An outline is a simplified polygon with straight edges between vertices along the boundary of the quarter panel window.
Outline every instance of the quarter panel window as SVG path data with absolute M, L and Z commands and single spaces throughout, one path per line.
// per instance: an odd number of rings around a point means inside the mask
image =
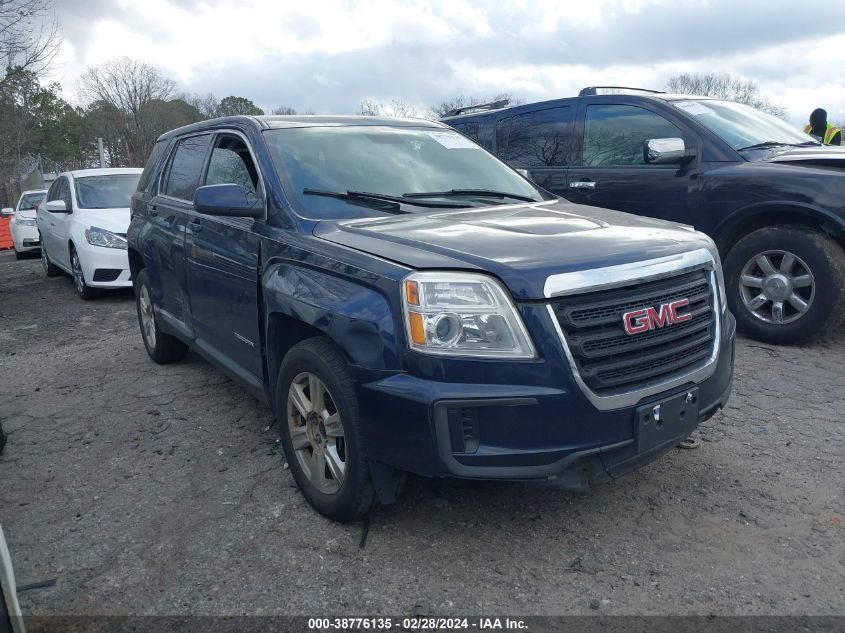
M 180 141 L 172 159 L 164 191 L 166 195 L 184 200 L 191 201 L 195 190 L 199 184 L 206 155 L 211 139 L 210 135 L 200 135 L 186 138 Z
M 643 155 L 643 147 L 646 140 L 658 138 L 683 138 L 682 132 L 674 125 L 658 114 L 637 106 L 608 104 L 608 105 L 589 105 L 586 112 L 583 162 L 585 166 L 615 166 L 646 165 Z
M 574 118 L 574 108 L 565 106 L 524 113 L 514 116 L 511 120 L 506 148 L 500 151 L 500 157 L 514 167 L 521 168 L 534 168 L 564 166 L 569 164 L 571 126 Z

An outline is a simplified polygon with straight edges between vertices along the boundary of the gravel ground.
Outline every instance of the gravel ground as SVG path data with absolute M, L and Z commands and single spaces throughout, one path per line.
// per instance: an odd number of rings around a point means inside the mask
M 179 365 L 155 366 L 142 349 L 131 293 L 115 293 L 90 302 L 78 300 L 68 277 L 46 279 L 37 260 L 20 261 L 0 253 L 0 415 L 10 440 L 0 460 L 0 516 L 20 584 L 56 578 L 56 586 L 21 593 L 21 607 L 28 614 L 590 614 L 845 614 L 844 474 L 845 328 L 825 342 L 802 348 L 779 348 L 743 339 L 738 346 L 735 391 L 727 410 L 708 421 L 696 434 L 704 441 L 697 450 L 676 450 L 640 471 L 585 496 L 514 484 L 410 480 L 400 503 L 374 514 L 362 548 L 363 525 L 340 526 L 321 517 L 304 502 L 286 468 L 270 412 L 193 352 Z

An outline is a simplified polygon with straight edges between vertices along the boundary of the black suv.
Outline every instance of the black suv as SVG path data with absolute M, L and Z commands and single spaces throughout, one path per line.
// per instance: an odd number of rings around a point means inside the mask
M 845 149 L 826 147 L 781 120 L 741 104 L 701 97 L 615 87 L 608 95 L 596 88 L 586 88 L 576 97 L 510 107 L 502 102 L 452 111 L 442 121 L 476 141 L 547 190 L 575 202 L 690 224 L 714 238 L 724 261 L 729 303 L 741 328 L 762 341 L 787 344 L 804 342 L 836 328 L 845 318 Z

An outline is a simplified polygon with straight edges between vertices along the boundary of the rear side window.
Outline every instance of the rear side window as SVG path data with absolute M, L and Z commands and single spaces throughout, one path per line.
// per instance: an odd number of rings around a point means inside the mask
M 585 166 L 617 166 L 646 165 L 643 155 L 643 147 L 646 140 L 660 138 L 682 138 L 682 132 L 674 125 L 660 115 L 640 107 L 627 105 L 589 105 L 586 112 L 583 162 Z
M 149 185 L 154 173 L 157 172 L 159 164 L 161 163 L 167 146 L 167 141 L 158 141 L 155 145 L 145 166 L 144 170 L 138 183 L 138 191 L 145 191 Z
M 189 137 L 180 141 L 172 158 L 163 194 L 176 198 L 188 201 L 192 201 L 194 192 L 199 184 L 211 136 L 209 134 Z
M 507 137 L 507 142 L 504 146 L 500 145 L 499 156 L 515 168 L 535 168 L 564 166 L 569 164 L 571 142 L 570 137 L 574 114 L 573 108 L 565 106 L 524 113 L 512 117 Z

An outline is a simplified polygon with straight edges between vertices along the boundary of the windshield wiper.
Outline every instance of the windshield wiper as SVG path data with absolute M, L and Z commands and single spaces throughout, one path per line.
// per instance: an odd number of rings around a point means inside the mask
M 303 188 L 303 195 L 316 195 L 330 197 L 352 201 L 365 200 L 387 202 L 395 204 L 398 211 L 399 205 L 404 204 L 415 206 L 434 208 L 465 208 L 465 206 L 450 203 L 420 202 L 410 200 L 403 197 L 392 196 L 387 194 L 374 193 L 359 191 L 349 190 L 345 192 Z
M 439 197 L 462 196 L 472 196 L 487 197 L 503 199 L 508 198 L 526 202 L 539 202 L 535 198 L 519 194 L 485 189 L 453 189 L 446 191 L 421 192 L 407 193 L 403 194 L 402 198 L 409 198 L 413 199 Z
M 781 146 L 787 146 L 791 144 L 787 143 L 788 142 L 771 141 L 763 142 L 740 148 L 737 149 L 737 151 L 741 151 L 767 148 Z

